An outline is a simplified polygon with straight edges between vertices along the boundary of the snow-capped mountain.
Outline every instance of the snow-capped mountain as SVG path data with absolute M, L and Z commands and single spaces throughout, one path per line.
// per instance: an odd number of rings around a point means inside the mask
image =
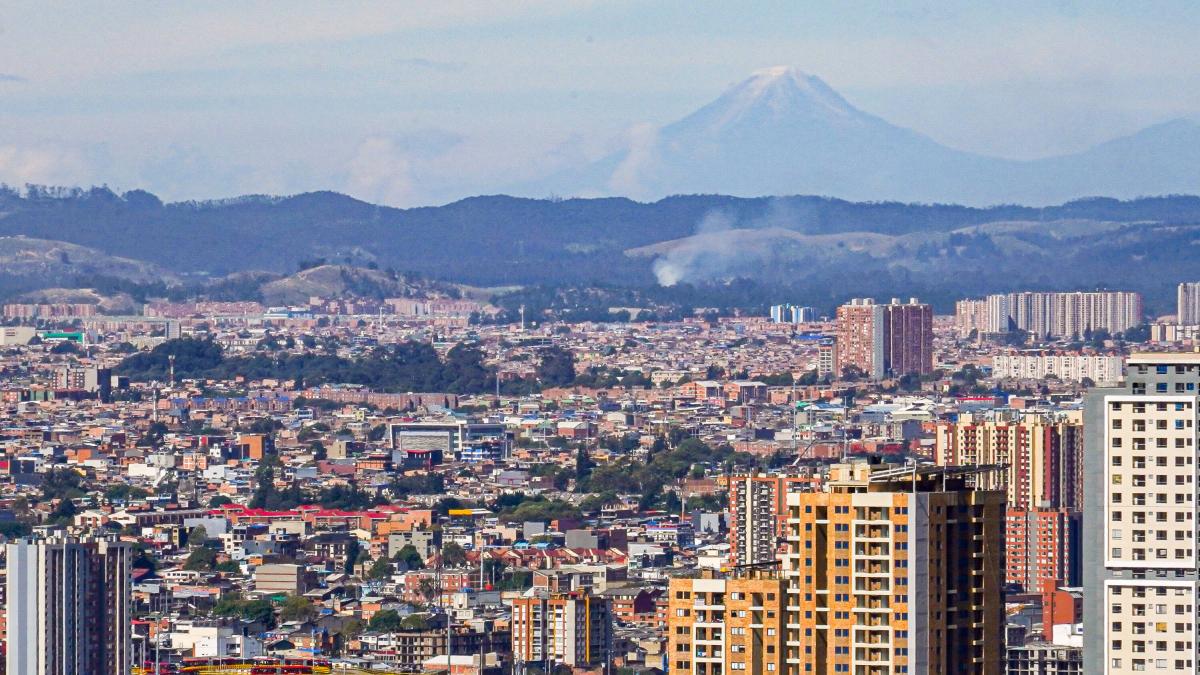
M 642 134 L 628 148 L 589 166 L 562 173 L 537 186 L 531 194 L 590 195 L 608 194 L 647 199 L 673 194 L 712 193 L 743 195 L 818 194 L 856 200 L 936 201 L 981 204 L 1008 202 L 1044 204 L 1090 195 L 1125 197 L 1200 191 L 1200 124 L 1179 119 L 1098 146 L 1079 154 L 1024 162 L 996 158 L 955 150 L 915 131 L 899 127 L 853 106 L 821 79 L 786 66 L 759 70 L 697 111 L 654 132 Z

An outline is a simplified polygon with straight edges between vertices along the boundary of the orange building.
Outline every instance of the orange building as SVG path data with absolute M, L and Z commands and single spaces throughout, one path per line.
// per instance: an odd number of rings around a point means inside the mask
M 1080 583 L 1081 551 L 1081 513 L 1066 509 L 1043 508 L 1039 509 L 1007 509 L 1005 529 L 1006 551 L 1006 583 L 1018 585 L 1027 592 L 1039 592 L 1046 584 L 1075 586 Z
M 748 564 L 775 560 L 783 548 L 782 543 L 785 532 L 787 519 L 786 496 L 789 492 L 805 490 L 811 485 L 812 478 L 793 475 L 775 475 L 754 474 L 733 476 L 729 481 L 730 545 L 730 560 L 735 564 Z
M 788 494 L 788 553 L 783 557 L 784 575 L 788 582 L 787 661 L 789 672 L 878 674 L 904 672 L 1000 674 L 1004 668 L 1003 544 L 1004 494 L 998 491 L 977 491 L 967 486 L 962 474 L 933 467 L 909 467 L 858 461 L 833 467 L 825 491 Z
M 512 648 L 514 661 L 521 665 L 547 662 L 565 665 L 572 668 L 587 668 L 601 666 L 611 659 L 612 619 L 610 604 L 605 598 L 591 595 L 588 591 L 578 590 L 565 593 L 554 593 L 532 588 L 523 596 L 512 600 Z
M 785 673 L 787 668 L 785 661 L 785 583 L 773 574 L 739 578 L 675 578 L 669 584 L 667 669 L 670 675 L 719 675 L 723 673 Z

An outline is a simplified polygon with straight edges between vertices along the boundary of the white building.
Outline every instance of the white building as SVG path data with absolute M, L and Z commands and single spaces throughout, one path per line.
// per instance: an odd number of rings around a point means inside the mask
M 1090 332 L 1105 331 L 1111 334 L 1121 333 L 1142 324 L 1143 318 L 1142 295 L 1133 292 L 1099 291 L 1095 292 L 1022 292 L 989 295 L 984 300 L 962 301 L 956 305 L 956 321 L 960 334 L 969 334 L 971 329 L 984 333 L 1004 333 L 1014 329 L 1024 331 L 1039 337 L 1081 337 Z M 968 326 L 967 333 L 961 331 Z
M 20 541 L 6 545 L 7 578 L 6 583 L 6 672 L 30 675 L 47 675 L 63 673 L 129 673 L 131 666 L 131 546 L 110 540 L 54 538 L 43 541 Z
M 1085 404 L 1084 500 L 1087 525 L 1084 529 L 1084 672 L 1092 674 L 1145 672 L 1198 673 L 1197 647 L 1200 643 L 1200 624 L 1196 618 L 1200 600 L 1197 545 L 1198 506 L 1197 411 L 1200 400 L 1200 354 L 1135 354 L 1128 359 L 1124 387 L 1091 391 Z
M 1122 374 L 1123 362 L 1120 356 L 1073 354 L 1036 353 L 1014 353 L 993 356 L 992 372 L 993 377 L 1011 379 L 1033 379 L 1038 380 L 1053 376 L 1064 381 L 1081 382 L 1086 378 L 1096 384 L 1112 385 L 1118 383 Z
M 1193 325 L 1200 324 L 1200 282 L 1187 282 L 1178 284 L 1177 295 L 1177 305 L 1176 324 Z

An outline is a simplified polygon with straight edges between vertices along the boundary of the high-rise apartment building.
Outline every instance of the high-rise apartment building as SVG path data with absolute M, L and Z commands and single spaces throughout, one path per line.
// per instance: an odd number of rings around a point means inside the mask
M 729 481 L 730 551 L 731 562 L 738 565 L 775 561 L 781 552 L 787 517 L 786 496 L 789 492 L 805 490 L 811 483 L 812 479 L 808 477 L 781 475 L 750 474 L 732 476 Z
M 806 306 L 799 306 L 787 304 L 772 305 L 769 310 L 769 314 L 773 323 L 788 323 L 797 324 L 811 322 L 817 320 L 817 313 L 815 308 Z
M 873 379 L 881 379 L 884 374 L 884 330 L 885 324 L 882 306 L 869 299 L 854 299 L 848 303 L 838 307 L 836 313 L 836 376 L 842 376 L 848 368 L 856 368 L 863 374 Z
M 1141 324 L 1143 319 L 1142 295 L 1133 292 L 1099 291 L 1095 292 L 1021 292 L 991 295 L 985 298 L 987 323 L 981 333 L 1004 333 L 1013 330 L 1025 331 L 1039 337 L 1053 336 L 1058 337 L 1083 336 L 1089 332 L 1104 331 L 1113 334 L 1124 332 Z M 961 319 L 956 312 L 956 321 L 960 327 L 977 318 L 978 306 L 967 300 L 967 304 L 955 305 L 965 313 Z
M 916 298 L 911 298 L 908 303 L 901 303 L 895 299 L 885 307 L 884 315 L 887 322 L 885 329 L 885 371 L 896 376 L 912 373 L 927 374 L 933 371 L 933 313 L 931 305 L 919 303 Z
M 1198 503 L 1197 408 L 1200 403 L 1200 354 L 1147 353 L 1129 356 L 1123 387 L 1091 390 L 1085 401 L 1085 438 L 1084 495 L 1087 520 L 1084 532 L 1084 673 L 1131 673 L 1143 671 L 1189 673 L 1198 672 L 1200 584 L 1197 550 Z
M 836 374 L 837 356 L 837 344 L 835 340 L 828 339 L 824 339 L 818 344 L 817 359 L 817 376 L 822 378 Z
M 1006 563 L 1005 582 L 1017 586 L 1027 592 L 1040 592 L 1047 584 L 1077 586 L 1080 582 L 1081 550 L 1081 512 L 1063 508 L 1010 509 L 1006 513 L 1005 527 Z
M 983 414 L 963 414 L 955 421 L 938 422 L 935 429 L 935 460 L 938 465 L 957 466 L 1007 464 L 1005 474 L 983 475 L 978 478 L 981 488 L 1006 490 L 1008 506 L 1016 509 L 1063 508 L 1077 511 L 1082 508 L 1082 490 L 1083 428 L 1081 418 L 1071 414 L 1050 414 L 1012 410 L 998 410 Z
M 1178 284 L 1177 295 L 1177 306 L 1176 323 L 1183 325 L 1195 325 L 1200 324 L 1200 282 L 1186 282 Z
M 958 336 L 963 338 L 970 337 L 973 333 L 977 335 L 983 333 L 989 332 L 990 324 L 988 320 L 988 304 L 986 300 L 965 299 L 957 301 L 955 305 L 955 328 Z
M 7 577 L 6 583 L 7 613 L 6 672 L 36 675 L 82 675 L 96 673 L 129 673 L 131 666 L 131 547 L 127 544 L 105 540 L 57 538 L 44 541 L 20 541 L 6 545 Z
M 718 675 L 724 673 L 785 673 L 790 671 L 785 661 L 785 585 L 773 569 L 770 573 L 749 571 L 736 578 L 678 578 L 669 582 L 667 671 L 671 675 Z
M 515 662 L 522 665 L 539 665 L 548 673 L 558 664 L 574 668 L 586 668 L 604 665 L 611 657 L 612 617 L 609 600 L 584 590 L 579 590 L 562 593 L 551 592 L 543 588 L 533 588 L 521 597 L 514 599 L 512 605 L 512 649 Z
M 837 309 L 837 368 L 839 376 L 847 368 L 853 366 L 872 379 L 880 379 L 888 374 L 899 376 L 910 373 L 926 374 L 933 371 L 933 314 L 931 306 L 920 303 L 913 297 L 907 304 L 895 299 L 885 306 L 868 299 L 855 299 Z
M 1004 659 L 1003 545 L 1004 493 L 971 489 L 962 474 L 952 468 L 898 466 L 859 461 L 833 467 L 824 491 L 788 493 L 788 551 L 782 562 L 788 592 L 785 661 L 788 673 L 1001 673 Z
M 1042 379 L 1052 376 L 1064 381 L 1083 382 L 1089 379 L 1093 385 L 1112 386 L 1119 381 L 1123 372 L 1123 357 L 1109 355 L 1049 352 L 1020 352 L 1022 353 L 999 354 L 992 357 L 992 375 L 996 378 L 1031 379 Z

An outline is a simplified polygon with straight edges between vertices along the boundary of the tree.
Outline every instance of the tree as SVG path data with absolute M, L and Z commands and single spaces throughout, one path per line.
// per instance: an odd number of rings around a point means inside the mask
M 280 610 L 279 617 L 281 621 L 288 622 L 304 622 L 312 620 L 317 617 L 318 613 L 311 600 L 303 596 L 297 596 L 293 595 L 285 599 Z
M 403 564 L 407 570 L 418 570 L 424 567 L 424 559 L 412 544 L 405 544 L 393 557 L 393 561 Z
M 428 622 L 425 617 L 419 614 L 410 614 L 401 621 L 400 628 L 407 631 L 423 631 L 428 630 L 429 626 Z
M 187 540 L 187 544 L 190 546 L 203 546 L 209 537 L 207 531 L 203 525 L 197 525 L 188 533 Z
M 367 575 L 368 579 L 377 581 L 386 579 L 392 575 L 392 567 L 389 561 L 385 557 L 381 557 L 375 561 L 369 569 Z
M 275 624 L 275 612 L 274 607 L 270 601 L 263 599 L 247 601 L 242 607 L 240 613 L 243 619 L 248 621 L 261 623 L 272 628 Z
M 78 346 L 73 340 L 64 340 L 54 345 L 49 351 L 53 354 L 76 354 L 80 351 Z
M 540 363 L 536 371 L 538 378 L 544 386 L 555 387 L 570 385 L 575 379 L 575 364 L 573 355 L 570 351 L 557 346 L 551 346 L 542 351 Z
M 442 559 L 444 566 L 453 567 L 459 567 L 464 565 L 468 562 L 465 551 L 458 543 L 450 541 L 443 546 L 442 553 Z
M 584 482 L 591 473 L 594 463 L 591 459 L 586 448 L 581 448 L 577 449 L 575 464 L 575 476 L 577 483 Z
M 217 554 L 213 549 L 205 547 L 201 547 L 192 551 L 184 562 L 184 570 L 199 571 L 211 571 L 215 566 Z
M 418 592 L 427 602 L 431 602 L 440 595 L 440 590 L 436 582 L 431 578 L 425 577 L 420 580 L 418 584 Z
M 402 624 L 402 620 L 398 613 L 394 610 L 382 610 L 372 615 L 368 625 L 370 631 L 386 633 L 395 632 L 401 629 Z

